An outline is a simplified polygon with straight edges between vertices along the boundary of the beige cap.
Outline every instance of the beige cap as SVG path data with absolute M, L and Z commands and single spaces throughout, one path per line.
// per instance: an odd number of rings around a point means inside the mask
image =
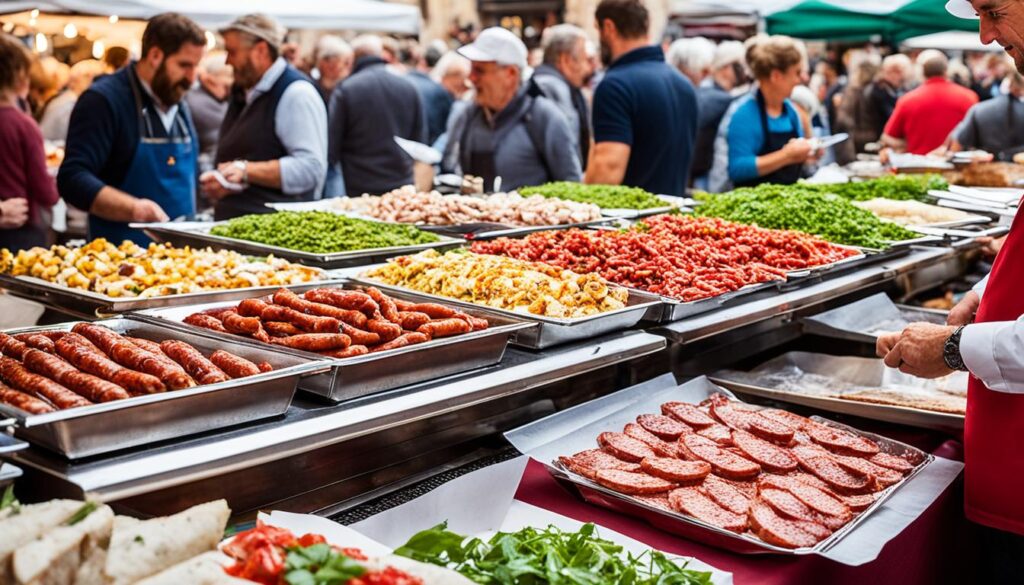
M 279 50 L 284 40 L 286 30 L 268 16 L 261 14 L 249 14 L 240 17 L 218 31 L 222 36 L 227 32 L 244 32 L 265 41 L 275 49 Z

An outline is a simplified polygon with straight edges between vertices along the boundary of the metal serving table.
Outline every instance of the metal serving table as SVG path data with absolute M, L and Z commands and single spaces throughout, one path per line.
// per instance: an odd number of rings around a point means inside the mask
M 37 499 L 89 495 L 141 515 L 157 514 L 225 496 L 237 515 L 273 504 L 276 509 L 312 512 L 406 479 L 456 459 L 454 448 L 636 382 L 618 379 L 624 375 L 615 366 L 657 353 L 667 345 L 663 338 L 642 332 L 622 332 L 540 353 L 511 349 L 498 366 L 336 405 L 297 398 L 287 413 L 278 419 L 111 456 L 69 463 L 33 447 L 10 456 L 26 472 L 19 489 Z

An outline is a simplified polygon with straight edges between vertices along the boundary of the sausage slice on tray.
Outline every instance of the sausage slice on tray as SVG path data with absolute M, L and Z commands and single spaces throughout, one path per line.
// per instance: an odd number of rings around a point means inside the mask
M 643 471 L 651 475 L 670 481 L 681 483 L 689 483 L 702 481 L 711 471 L 711 467 L 708 463 L 701 461 L 685 461 L 677 458 L 659 457 L 649 457 L 642 460 L 640 464 Z
M 745 431 L 735 429 L 732 433 L 732 442 L 746 457 L 758 463 L 767 471 L 779 473 L 788 473 L 798 469 L 798 461 L 788 450 Z
M 666 492 L 678 486 L 675 483 L 643 473 L 609 469 L 598 470 L 595 476 L 595 482 L 621 493 L 629 495 L 648 495 Z
M 599 435 L 597 440 L 602 449 L 619 459 L 626 461 L 638 463 L 646 457 L 654 457 L 656 455 L 652 449 L 644 443 L 623 433 L 605 432 Z
M 852 514 L 849 507 L 832 494 L 794 478 L 771 475 L 766 475 L 759 479 L 759 489 L 773 488 L 788 491 L 812 509 L 824 515 L 848 519 Z
M 665 457 L 678 457 L 678 448 L 675 443 L 670 443 L 659 438 L 636 423 L 627 423 L 624 428 L 624 434 L 625 434 L 646 444 L 658 455 Z
M 812 547 L 825 538 L 830 534 L 825 527 L 809 522 L 800 522 L 783 518 L 779 515 L 767 504 L 761 501 L 755 501 L 752 505 L 749 517 L 752 530 L 764 541 L 777 546 L 792 549 Z
M 669 493 L 669 500 L 672 507 L 677 511 L 717 527 L 739 533 L 744 532 L 747 528 L 747 514 L 737 514 L 722 507 L 710 498 L 697 487 L 685 487 L 676 489 Z
M 577 453 L 570 457 L 559 457 L 559 463 L 569 470 L 591 480 L 595 479 L 598 470 L 609 469 L 634 472 L 641 471 L 640 465 L 636 463 L 625 462 L 600 449 L 592 449 Z
M 695 429 L 701 429 L 713 425 L 716 421 L 707 414 L 694 405 L 683 402 L 668 402 L 661 405 L 662 413 L 678 420 Z
M 879 446 L 868 438 L 857 435 L 844 430 L 835 428 L 819 423 L 813 423 L 804 428 L 812 441 L 824 447 L 830 451 L 845 455 L 850 455 L 862 457 L 872 457 L 880 452 Z
M 766 440 L 785 445 L 791 444 L 795 431 L 792 427 L 762 416 L 758 412 L 734 406 L 725 396 L 715 394 L 711 399 L 710 411 L 713 416 L 731 428 L 746 431 Z
M 739 480 L 750 479 L 758 475 L 762 471 L 759 465 L 724 449 L 711 440 L 696 434 L 690 434 L 681 436 L 679 444 L 681 452 L 685 454 L 688 459 L 694 459 L 706 461 L 711 465 L 715 474 L 731 479 Z
M 709 475 L 704 481 L 702 487 L 709 497 L 725 509 L 737 514 L 748 514 L 750 503 L 750 497 L 738 488 L 732 483 L 717 477 L 713 475 Z
M 833 489 L 841 493 L 856 494 L 868 490 L 873 482 L 870 475 L 846 469 L 838 464 L 835 459 L 828 454 L 808 445 L 802 445 L 791 449 L 802 468 L 821 479 Z
M 683 434 L 693 432 L 693 428 L 668 416 L 649 414 L 638 415 L 636 422 L 647 431 L 664 440 L 671 441 L 675 441 Z
M 880 452 L 870 457 L 868 460 L 876 465 L 897 471 L 905 475 L 909 473 L 914 469 L 915 465 L 904 458 L 886 453 Z

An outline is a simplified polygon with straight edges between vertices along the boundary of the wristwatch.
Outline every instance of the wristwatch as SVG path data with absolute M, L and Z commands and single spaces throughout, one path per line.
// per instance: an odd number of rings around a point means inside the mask
M 962 332 L 965 326 L 961 325 L 948 337 L 944 345 L 943 355 L 943 359 L 947 367 L 953 370 L 960 371 L 968 371 L 964 363 L 960 350 L 960 344 Z

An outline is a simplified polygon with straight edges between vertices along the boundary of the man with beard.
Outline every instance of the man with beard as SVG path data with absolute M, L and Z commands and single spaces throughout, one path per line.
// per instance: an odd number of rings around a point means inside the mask
M 65 158 L 58 174 L 59 191 L 68 203 L 89 213 L 88 233 L 91 238 L 104 237 L 116 243 L 126 239 L 145 245 L 149 240 L 142 232 L 128 227 L 130 222 L 157 222 L 194 213 L 199 145 L 188 106 L 181 100 L 194 82 L 206 41 L 203 29 L 186 17 L 171 12 L 151 18 L 142 37 L 142 59 L 98 80 L 79 98 L 70 118 Z
M 936 378 L 960 369 L 970 372 L 964 433 L 965 473 L 965 510 L 967 518 L 979 525 L 978 549 L 983 557 L 976 563 L 978 583 L 1019 583 L 1024 572 L 1024 500 L 1019 496 L 1024 485 L 1024 356 L 1024 294 L 1024 224 L 1024 214 L 1018 214 L 989 274 L 950 312 L 946 326 L 922 323 L 911 324 L 902 332 L 879 336 L 876 350 L 888 366 L 919 377 Z M 980 37 L 983 44 L 998 42 L 1014 59 L 1017 70 L 1024 73 L 1024 4 L 1018 0 L 949 0 L 947 10 L 962 18 L 980 18 Z
M 642 188 L 657 194 L 684 195 L 686 187 L 697 129 L 698 108 L 694 87 L 681 73 L 667 64 L 662 49 L 648 43 L 649 14 L 641 0 L 602 0 L 596 10 L 596 24 L 600 34 L 602 60 L 609 69 L 595 91 L 593 107 L 593 131 L 595 143 L 587 168 L 585 182 L 593 184 L 620 184 Z
M 285 61 L 280 52 L 285 34 L 278 24 L 264 15 L 254 14 L 241 17 L 220 31 L 228 57 L 226 62 L 233 67 L 234 81 L 227 111 L 221 128 L 216 155 L 217 171 L 228 182 L 241 186 L 232 189 L 224 185 L 214 173 L 205 174 L 201 180 L 202 191 L 214 202 L 215 219 L 222 220 L 248 214 L 273 212 L 265 203 L 313 200 L 322 191 L 327 169 L 327 116 L 325 104 L 313 84 L 307 77 Z

